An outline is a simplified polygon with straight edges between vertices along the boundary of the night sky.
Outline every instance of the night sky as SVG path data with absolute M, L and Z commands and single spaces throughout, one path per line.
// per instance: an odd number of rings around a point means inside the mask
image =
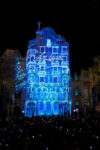
M 47 27 L 51 27 L 54 28 L 57 34 L 60 34 L 66 38 L 66 41 L 68 41 L 70 45 L 70 56 L 71 70 L 72 72 L 76 71 L 80 71 L 81 68 L 87 69 L 88 67 L 92 65 L 91 58 L 97 55 L 100 55 L 100 8 L 99 1 L 95 0 L 87 0 L 86 2 L 83 0 L 73 2 L 70 0 L 68 1 L 66 0 L 67 3 L 66 3 L 62 1 L 58 2 L 54 1 L 45 1 L 42 0 L 37 2 L 33 1 L 33 3 L 28 1 L 26 2 L 20 3 L 14 1 L 13 3 L 7 2 L 9 3 L 1 2 L 0 3 L 0 55 L 4 52 L 6 48 L 16 49 L 20 50 L 20 51 L 23 56 L 26 54 L 28 43 L 28 41 L 33 39 L 34 37 L 35 39 L 35 32 L 37 28 L 37 22 L 41 20 L 41 28 Z

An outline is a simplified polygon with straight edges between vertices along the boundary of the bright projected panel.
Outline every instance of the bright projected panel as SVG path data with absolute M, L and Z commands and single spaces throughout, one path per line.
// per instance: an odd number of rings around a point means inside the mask
M 43 40 L 42 41 L 40 40 L 39 46 L 37 45 L 33 47 L 33 45 L 32 40 L 29 44 L 26 61 L 26 88 L 25 109 L 25 116 L 32 117 L 33 115 L 36 116 L 43 116 L 43 115 L 47 116 L 56 115 L 54 116 L 61 115 L 66 115 L 70 114 L 71 116 L 71 85 L 70 80 L 71 82 L 70 74 L 69 53 L 68 49 L 69 47 L 68 43 L 61 37 L 60 36 L 60 40 L 61 41 L 57 40 L 57 35 L 52 32 L 51 28 L 49 28 L 47 33 L 47 29 L 44 29 L 41 31 Z

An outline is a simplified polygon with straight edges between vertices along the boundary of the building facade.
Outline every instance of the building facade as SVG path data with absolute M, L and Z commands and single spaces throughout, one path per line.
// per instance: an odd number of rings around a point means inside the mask
M 29 41 L 27 54 L 26 61 L 26 93 L 25 98 L 26 96 L 25 103 L 25 116 L 32 117 L 33 115 L 35 116 L 39 116 L 46 115 L 44 116 L 57 115 L 68 115 L 68 112 L 71 116 L 71 107 L 72 103 L 71 96 L 71 77 L 70 73 L 69 52 L 69 45 L 66 41 L 62 36 L 56 34 L 54 30 L 51 28 L 45 28 L 41 30 L 39 29 L 36 33 L 36 39 Z
M 94 84 L 93 77 L 93 72 L 92 68 L 90 68 L 87 70 L 81 69 L 81 72 L 79 76 L 77 72 L 76 72 L 72 78 L 72 92 L 73 106 L 73 110 L 75 110 L 77 108 L 82 111 L 84 112 L 88 111 L 92 111 L 93 109 L 93 104 L 92 89 Z

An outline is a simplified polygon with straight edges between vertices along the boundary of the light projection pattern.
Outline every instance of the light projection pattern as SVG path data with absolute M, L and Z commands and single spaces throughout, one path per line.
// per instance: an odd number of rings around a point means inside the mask
M 70 70 L 69 57 L 69 53 L 68 48 L 69 48 L 68 44 L 66 44 L 64 40 L 64 44 L 58 43 L 54 38 L 50 38 L 50 34 L 46 34 L 46 36 L 49 35 L 49 39 L 48 37 L 44 38 L 44 42 L 40 43 L 43 46 L 34 46 L 33 48 L 32 42 L 29 42 L 29 48 L 27 52 L 26 65 L 26 92 L 25 97 L 26 95 L 25 102 L 25 108 L 24 113 L 25 111 L 25 116 L 31 117 L 34 116 L 41 116 L 46 115 L 44 116 L 56 115 L 54 116 L 60 115 L 64 115 L 68 116 L 69 113 L 71 116 L 71 107 L 72 103 L 71 98 L 71 81 Z M 43 33 L 42 31 L 42 35 L 43 37 Z
M 24 87 L 25 89 L 25 77 L 26 75 L 24 71 L 21 67 L 20 63 L 20 59 L 18 56 L 16 59 L 16 67 L 14 68 L 15 72 L 15 91 L 17 92 L 23 89 Z

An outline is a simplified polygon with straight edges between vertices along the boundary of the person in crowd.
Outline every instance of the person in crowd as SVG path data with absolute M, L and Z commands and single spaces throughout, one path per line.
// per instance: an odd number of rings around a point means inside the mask
M 9 120 L 4 120 L 0 119 L 0 150 L 19 150 L 17 149 L 26 150 L 76 150 L 99 150 L 100 136 L 100 116 L 96 114 L 92 113 L 90 113 L 86 115 L 82 114 L 78 118 L 72 115 L 72 117 L 71 118 L 67 118 L 58 116 L 56 117 L 52 116 L 47 118 L 43 116 L 44 117 L 35 117 L 29 118 L 21 116 L 19 117 L 13 117 L 13 118 Z

